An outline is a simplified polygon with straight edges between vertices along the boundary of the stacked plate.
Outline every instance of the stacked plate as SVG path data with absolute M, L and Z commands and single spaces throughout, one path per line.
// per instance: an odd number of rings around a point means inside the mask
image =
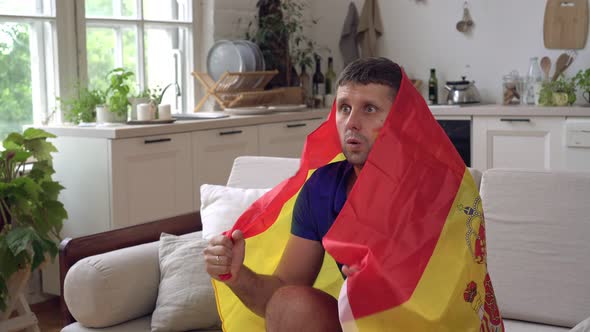
M 211 48 L 208 53 L 207 60 L 207 70 L 212 79 L 216 81 L 222 76 L 224 72 L 236 72 L 265 71 L 265 64 L 262 52 L 256 43 L 246 40 L 238 40 L 234 41 L 222 40 L 218 40 Z

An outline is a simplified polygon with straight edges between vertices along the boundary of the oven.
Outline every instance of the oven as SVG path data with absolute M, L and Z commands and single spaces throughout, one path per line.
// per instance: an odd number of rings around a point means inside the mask
M 471 121 L 470 117 L 458 117 L 454 116 L 450 117 L 440 116 L 436 116 L 437 120 L 439 124 L 443 129 L 449 138 L 464 161 L 467 167 L 471 167 Z

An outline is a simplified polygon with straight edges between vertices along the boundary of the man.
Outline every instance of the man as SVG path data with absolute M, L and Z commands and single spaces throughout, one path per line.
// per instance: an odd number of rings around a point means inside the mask
M 353 62 L 346 67 L 339 77 L 336 98 L 336 125 L 346 160 L 324 166 L 317 170 L 304 185 L 294 207 L 291 234 L 280 262 L 273 275 L 258 275 L 243 265 L 245 252 L 244 240 L 240 231 L 232 232 L 233 241 L 222 235 L 212 238 L 204 253 L 208 273 L 218 281 L 220 275 L 230 273 L 232 277 L 225 282 L 247 307 L 260 316 L 265 317 L 268 331 L 340 331 L 337 302 L 333 297 L 312 287 L 323 263 L 324 249 L 321 242 L 343 206 L 391 109 L 401 82 L 402 74 L 399 66 L 386 58 L 365 58 Z M 356 271 L 354 267 L 342 266 L 342 273 L 347 276 Z

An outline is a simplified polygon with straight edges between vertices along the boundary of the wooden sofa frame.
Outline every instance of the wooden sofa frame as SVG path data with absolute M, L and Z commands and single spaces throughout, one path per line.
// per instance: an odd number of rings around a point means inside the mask
M 77 262 L 83 258 L 116 250 L 141 244 L 158 241 L 162 232 L 177 235 L 198 231 L 202 229 L 201 219 L 199 211 L 186 214 L 123 228 L 76 238 L 65 238 L 60 244 L 59 252 L 61 303 L 61 311 L 64 327 L 76 321 L 70 312 L 64 300 L 64 279 L 69 269 Z

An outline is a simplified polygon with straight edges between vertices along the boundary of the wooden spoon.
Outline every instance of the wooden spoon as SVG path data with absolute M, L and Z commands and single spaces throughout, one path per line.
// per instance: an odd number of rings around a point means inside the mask
M 541 59 L 540 64 L 540 65 L 544 73 L 544 79 L 547 80 L 548 80 L 551 67 L 551 61 L 549 57 L 545 56 Z
M 555 81 L 563 72 L 567 67 L 569 60 L 570 62 L 570 57 L 565 53 L 561 53 L 563 54 L 560 54 L 556 62 L 554 76 L 553 74 L 552 81 Z

